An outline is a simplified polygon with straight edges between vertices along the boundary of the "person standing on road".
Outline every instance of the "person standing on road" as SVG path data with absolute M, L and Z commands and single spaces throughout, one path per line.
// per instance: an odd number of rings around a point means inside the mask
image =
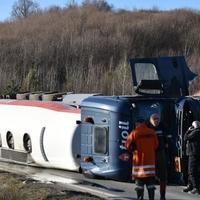
M 200 122 L 198 121 L 193 121 L 192 125 L 185 134 L 184 137 L 184 141 L 186 144 L 186 155 L 188 155 L 188 186 L 182 191 L 187 192 L 194 194 L 200 194 L 200 187 L 199 173 L 200 167 Z
M 166 192 L 167 174 L 167 160 L 166 155 L 167 141 L 167 137 L 163 126 L 161 122 L 160 124 L 160 118 L 158 114 L 156 113 L 155 113 L 150 116 L 150 119 L 147 125 L 148 127 L 153 129 L 156 133 L 158 138 L 159 145 L 156 151 L 156 177 L 160 178 L 159 179 L 160 185 L 160 200 L 166 200 L 166 196 L 165 198 Z
M 129 152 L 131 148 L 134 144 L 133 155 L 132 161 L 133 159 L 132 176 L 134 177 L 136 184 L 137 199 L 139 200 L 143 200 L 144 192 L 144 185 L 146 185 L 148 191 L 149 199 L 150 200 L 154 200 L 155 186 L 154 187 L 155 177 L 155 152 L 158 145 L 158 142 L 157 137 L 155 131 L 147 127 L 144 120 L 142 119 L 138 119 L 135 125 L 137 127 L 133 130 L 132 130 L 127 139 L 125 146 Z

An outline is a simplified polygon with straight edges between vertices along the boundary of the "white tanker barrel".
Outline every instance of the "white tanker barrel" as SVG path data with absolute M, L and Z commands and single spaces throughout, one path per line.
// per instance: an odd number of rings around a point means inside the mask
M 42 93 L 40 90 L 39 92 L 35 92 L 30 94 L 29 96 L 29 100 L 41 100 L 42 98 Z
M 50 93 L 46 93 L 42 94 L 42 101 L 52 101 L 57 100 L 58 101 L 63 99 L 63 95 L 66 95 L 66 92 L 59 92 L 61 93 L 55 92 L 48 92 Z
M 29 98 L 29 96 L 30 92 L 25 92 L 23 93 L 19 93 L 16 95 L 16 99 L 19 100 L 28 100 Z
M 53 96 L 56 95 L 54 94 L 58 92 L 54 91 L 52 92 L 46 92 L 42 94 L 42 101 L 52 101 L 53 100 Z

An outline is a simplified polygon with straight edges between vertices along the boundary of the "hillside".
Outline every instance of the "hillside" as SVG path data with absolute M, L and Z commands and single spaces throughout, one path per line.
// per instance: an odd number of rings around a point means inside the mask
M 52 90 L 63 91 L 86 92 L 100 92 L 106 94 L 132 94 L 133 90 L 132 85 L 132 81 L 128 59 L 138 57 L 184 55 L 189 65 L 193 71 L 200 74 L 200 13 L 192 10 L 177 10 L 165 12 L 151 10 L 149 11 L 102 11 L 92 7 L 77 7 L 70 8 L 50 10 L 26 19 L 0 23 L 0 89 L 0 93 L 6 93 L 12 90 L 19 91 L 36 91 L 40 90 L 47 91 Z M 200 89 L 199 79 L 197 78 L 191 86 L 191 93 Z

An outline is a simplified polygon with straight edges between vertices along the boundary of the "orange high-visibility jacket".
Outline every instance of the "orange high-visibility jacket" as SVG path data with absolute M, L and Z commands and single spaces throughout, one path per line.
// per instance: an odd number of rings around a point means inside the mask
M 125 145 L 128 151 L 130 149 L 133 142 L 135 147 L 134 149 L 133 154 L 133 164 L 132 173 L 133 177 L 138 178 L 142 178 L 155 176 L 155 155 L 156 149 L 158 146 L 158 141 L 157 136 L 154 130 L 149 128 L 143 123 L 140 125 L 134 130 L 130 133 L 128 137 Z

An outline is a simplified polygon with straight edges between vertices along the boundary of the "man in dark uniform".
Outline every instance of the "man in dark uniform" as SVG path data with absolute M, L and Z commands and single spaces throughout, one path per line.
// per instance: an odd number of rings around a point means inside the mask
M 194 121 L 192 124 L 192 125 L 185 134 L 184 137 L 184 141 L 186 144 L 186 153 L 188 156 L 188 186 L 182 191 L 186 192 L 189 192 L 193 194 L 200 194 L 200 180 L 199 175 L 200 157 L 200 122 L 198 121 Z
M 164 128 L 162 124 L 160 122 L 160 118 L 158 114 L 156 113 L 155 113 L 150 116 L 149 124 L 148 122 L 148 127 L 154 129 L 156 132 L 158 138 L 159 144 L 159 145 L 156 152 L 156 175 L 159 179 L 160 185 L 160 200 L 166 200 L 165 196 L 166 192 L 167 174 L 167 160 L 166 156 L 167 138 L 165 131 L 164 133 Z

